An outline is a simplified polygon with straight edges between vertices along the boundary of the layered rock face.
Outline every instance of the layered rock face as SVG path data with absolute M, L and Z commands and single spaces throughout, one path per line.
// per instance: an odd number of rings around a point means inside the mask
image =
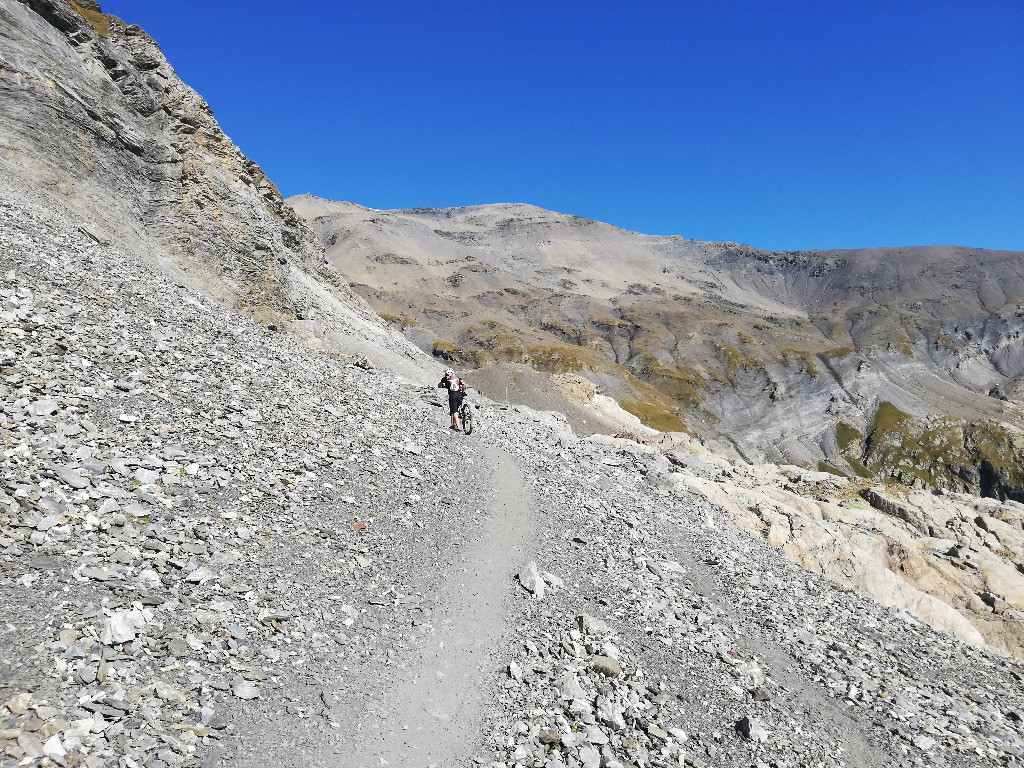
M 865 467 L 883 479 L 910 477 L 896 457 L 845 451 L 836 430 L 841 423 L 869 437 L 879 409 L 887 402 L 913 420 L 921 434 L 935 430 L 941 416 L 969 435 L 1013 432 L 1024 423 L 1019 390 L 1024 379 L 1024 254 L 950 247 L 775 253 L 738 245 L 649 236 L 525 205 L 497 205 L 437 210 L 377 211 L 302 195 L 290 201 L 324 241 L 329 258 L 365 298 L 408 337 L 437 356 L 475 367 L 527 364 L 539 370 L 586 376 L 650 426 L 665 431 L 688 429 L 735 455 L 754 461 L 824 463 L 852 477 Z M 999 438 L 996 462 L 972 439 L 943 446 L 925 485 L 1005 497 L 1024 492 L 1010 471 L 988 482 L 984 461 L 995 467 L 1020 464 L 1019 440 Z
M 745 465 L 729 462 L 693 444 L 682 444 L 651 465 L 652 479 L 675 490 L 698 494 L 731 514 L 739 525 L 809 570 L 824 574 L 842 588 L 852 590 L 918 618 L 934 628 L 975 646 L 987 645 L 1024 657 L 1024 505 L 1011 500 L 1006 502 L 963 494 L 912 491 L 900 486 L 874 486 L 866 480 L 850 480 L 793 466 Z
M 177 78 L 155 42 L 144 31 L 103 14 L 94 2 L 71 3 L 60 0 L 29 0 L 0 5 L 2 48 L 0 68 L 0 169 L 29 181 L 85 214 L 99 238 L 162 246 L 155 255 L 165 264 L 187 273 L 209 291 L 254 310 L 268 322 L 280 321 L 299 312 L 285 287 L 292 264 L 314 270 L 322 261 L 316 241 L 283 202 L 273 183 L 222 133 L 205 101 Z
M 219 127 L 204 99 L 177 78 L 155 41 L 137 27 L 105 14 L 92 0 L 3 0 L 0 4 L 0 178 L 11 191 L 75 213 L 90 236 L 142 254 L 186 284 L 250 315 L 262 324 L 290 330 L 316 346 L 364 355 L 370 351 L 414 372 L 420 371 L 412 346 L 386 328 L 337 273 L 324 264 L 323 249 L 257 164 L 245 157 Z

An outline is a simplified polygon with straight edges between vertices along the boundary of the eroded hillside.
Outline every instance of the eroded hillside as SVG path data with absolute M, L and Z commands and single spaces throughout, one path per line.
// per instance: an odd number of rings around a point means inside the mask
M 290 201 L 320 235 L 331 261 L 385 318 L 433 355 L 473 367 L 523 363 L 550 373 L 580 372 L 649 425 L 664 431 L 686 429 L 751 460 L 792 461 L 924 486 L 1021 499 L 1021 396 L 1024 385 L 1024 257 L 1021 253 L 947 247 L 772 253 L 738 245 L 642 235 L 597 222 L 519 204 L 436 210 L 378 211 L 301 195 Z M 877 429 L 877 424 L 895 411 L 905 415 L 903 432 Z

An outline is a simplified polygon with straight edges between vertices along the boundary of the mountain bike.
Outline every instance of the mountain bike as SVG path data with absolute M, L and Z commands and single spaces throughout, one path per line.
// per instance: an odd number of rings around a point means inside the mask
M 470 435 L 473 430 L 473 407 L 468 398 L 464 398 L 458 410 L 458 414 L 462 425 L 463 430 L 466 435 Z

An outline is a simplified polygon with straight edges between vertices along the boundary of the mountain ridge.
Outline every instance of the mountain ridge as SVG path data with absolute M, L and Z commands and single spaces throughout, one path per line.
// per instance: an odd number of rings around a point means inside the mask
M 740 248 L 763 254 L 776 254 L 813 255 L 821 253 L 869 252 L 916 251 L 926 249 L 953 250 L 1015 254 L 1024 253 L 1024 250 L 982 247 L 956 243 L 902 244 L 801 248 L 767 248 L 744 242 L 728 240 L 706 240 L 690 237 L 678 232 L 657 234 L 643 231 L 593 217 L 545 208 L 534 203 L 501 201 L 448 206 L 414 206 L 395 208 L 377 208 L 352 200 L 338 200 L 312 192 L 292 194 L 285 201 L 310 200 L 332 205 L 341 205 L 378 213 L 407 214 L 429 214 L 433 212 L 466 212 L 475 210 L 525 208 L 560 217 L 608 226 L 624 232 L 654 238 L 678 239 L 727 248 Z

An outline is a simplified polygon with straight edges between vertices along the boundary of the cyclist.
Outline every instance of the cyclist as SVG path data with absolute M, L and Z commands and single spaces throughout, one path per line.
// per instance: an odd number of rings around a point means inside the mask
M 450 428 L 453 430 L 462 430 L 462 425 L 459 418 L 458 411 L 466 395 L 466 391 L 467 387 L 465 381 L 460 377 L 456 376 L 454 371 L 450 368 L 446 369 L 443 377 L 437 387 L 440 389 L 446 389 L 448 393 L 449 407 L 452 422 Z

